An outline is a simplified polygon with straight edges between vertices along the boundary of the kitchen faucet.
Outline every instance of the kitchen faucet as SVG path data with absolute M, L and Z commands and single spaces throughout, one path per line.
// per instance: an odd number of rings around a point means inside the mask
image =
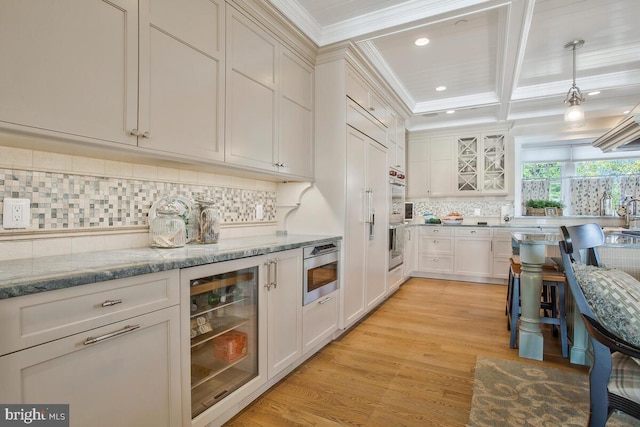
M 640 199 L 635 198 L 631 198 L 625 205 L 625 212 L 626 228 L 632 228 L 631 225 L 632 217 L 634 223 L 633 228 L 637 228 L 636 222 L 638 217 L 637 216 L 637 212 L 638 214 L 636 203 L 640 203 Z M 633 206 L 633 216 L 631 212 Z

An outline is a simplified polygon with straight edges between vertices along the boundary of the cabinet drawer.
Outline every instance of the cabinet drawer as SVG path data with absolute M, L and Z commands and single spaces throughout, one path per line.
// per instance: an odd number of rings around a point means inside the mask
M 455 236 L 476 237 L 491 237 L 491 228 L 479 228 L 461 227 L 455 229 Z
M 7 299 L 0 301 L 0 355 L 32 346 L 156 310 L 179 304 L 179 273 L 177 269 L 172 271 L 161 272 L 63 289 Z
M 506 239 L 511 239 L 511 233 L 515 231 L 514 229 L 503 229 L 497 228 L 493 230 L 493 236 L 497 238 Z
M 337 290 L 305 306 L 303 310 L 303 353 L 306 354 L 313 349 L 317 345 L 336 331 L 338 327 L 338 310 L 339 294 Z
M 421 226 L 420 229 L 420 235 L 423 236 L 449 236 L 453 235 L 453 229 L 449 227 L 435 226 Z
M 420 236 L 419 247 L 419 253 L 437 254 L 446 255 L 453 255 L 453 238 L 448 237 L 432 236 Z
M 418 262 L 419 266 L 419 271 L 438 272 L 453 273 L 453 261 L 452 257 L 443 256 L 439 256 L 424 254 L 420 254 Z

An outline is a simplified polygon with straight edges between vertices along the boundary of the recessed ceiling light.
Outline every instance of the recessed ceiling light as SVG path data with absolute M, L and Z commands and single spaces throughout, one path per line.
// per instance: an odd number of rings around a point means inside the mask
M 455 112 L 455 110 L 448 110 L 447 109 L 446 114 L 454 114 Z
M 437 91 L 443 91 L 447 89 L 446 86 L 439 86 L 434 89 Z
M 592 96 L 600 94 L 600 91 L 596 91 L 598 90 L 589 92 L 588 93 L 587 95 L 589 96 Z
M 630 113 L 630 110 L 627 110 L 622 113 L 625 115 Z
M 417 46 L 424 46 L 428 44 L 430 40 L 427 38 L 423 37 L 415 40 L 414 44 Z

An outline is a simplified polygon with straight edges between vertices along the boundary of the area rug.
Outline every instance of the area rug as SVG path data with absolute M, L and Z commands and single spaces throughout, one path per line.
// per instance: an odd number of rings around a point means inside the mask
M 476 362 L 472 403 L 468 427 L 515 427 L 530 426 L 567 427 L 571 426 L 582 427 L 587 425 L 589 406 L 588 378 L 587 374 L 574 373 L 524 362 L 511 361 L 479 356 Z M 614 413 L 607 422 L 607 426 L 617 427 L 640 426 L 640 422 L 624 414 Z

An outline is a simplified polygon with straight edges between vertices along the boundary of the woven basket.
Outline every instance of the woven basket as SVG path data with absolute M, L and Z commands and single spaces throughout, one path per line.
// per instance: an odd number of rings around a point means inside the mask
M 527 207 L 526 210 L 526 215 L 529 216 L 546 216 L 546 208 L 533 208 Z M 563 209 L 561 208 L 556 208 L 557 217 L 558 216 L 562 216 L 563 214 Z

